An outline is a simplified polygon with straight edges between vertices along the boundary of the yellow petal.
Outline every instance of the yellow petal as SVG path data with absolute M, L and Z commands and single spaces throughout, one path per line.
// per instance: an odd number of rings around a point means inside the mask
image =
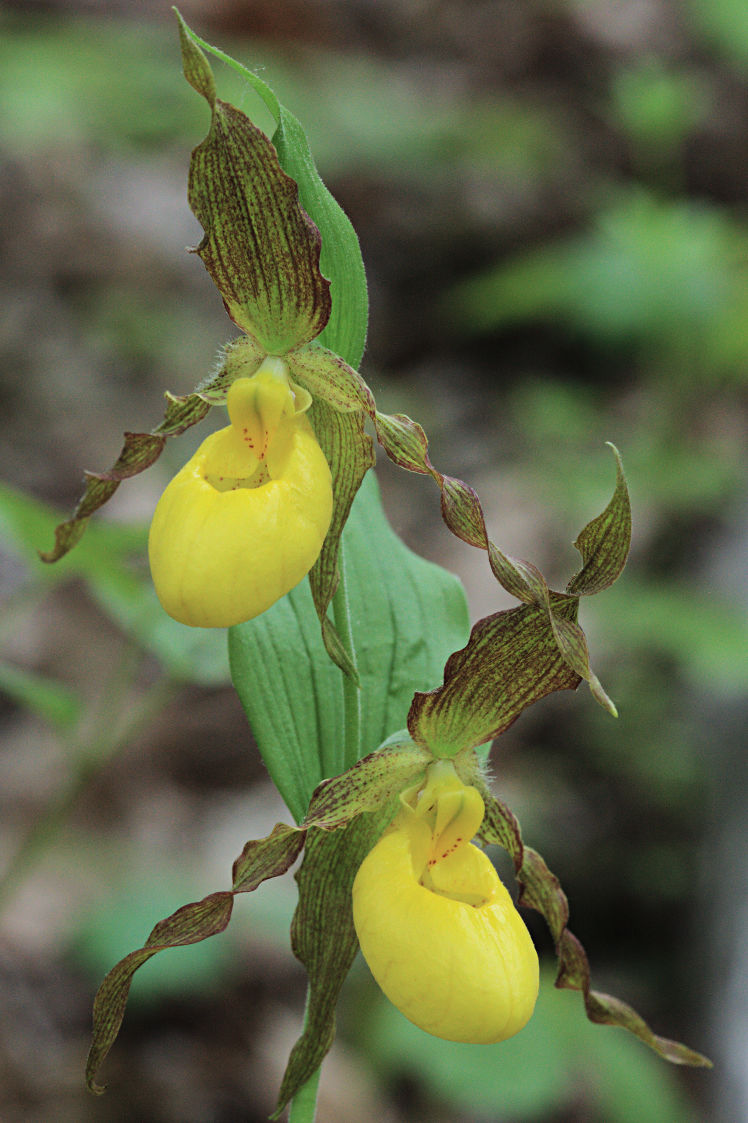
M 228 627 L 259 615 L 302 580 L 318 558 L 333 513 L 330 469 L 306 416 L 299 414 L 272 416 L 274 428 L 260 459 L 233 425 L 209 436 L 165 490 L 154 513 L 149 538 L 149 559 L 155 587 L 162 606 L 172 617 L 190 626 Z
M 498 1042 L 516 1034 L 532 1016 L 538 991 L 538 960 L 531 938 L 508 893 L 485 854 L 469 841 L 456 842 L 445 857 L 430 819 L 439 819 L 437 798 L 436 816 L 406 808 L 362 863 L 353 886 L 353 917 L 362 952 L 380 988 L 408 1019 L 431 1034 L 454 1041 L 478 1043 Z M 468 822 L 473 816 L 472 800 L 466 800 Z
M 293 415 L 296 411 L 294 395 L 291 389 L 287 366 L 283 360 L 276 357 L 267 357 L 252 378 L 238 378 L 230 387 L 226 403 L 233 431 L 251 453 L 261 460 L 266 455 L 270 443 L 282 419 Z

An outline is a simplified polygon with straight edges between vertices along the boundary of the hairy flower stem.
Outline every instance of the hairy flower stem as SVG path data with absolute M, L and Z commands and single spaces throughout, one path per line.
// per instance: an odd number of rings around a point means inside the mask
M 344 707 L 344 733 L 345 769 L 350 768 L 359 758 L 361 751 L 361 719 L 360 688 L 350 676 L 342 674 L 342 684 Z M 351 615 L 346 580 L 346 564 L 343 541 L 341 540 L 338 563 L 340 580 L 332 602 L 334 624 L 354 667 L 356 667 L 356 657 L 351 624 Z M 318 1087 L 321 1071 L 321 1066 L 300 1089 L 291 1103 L 288 1123 L 314 1123 Z M 304 1025 L 306 1029 L 309 997 L 308 989 Z

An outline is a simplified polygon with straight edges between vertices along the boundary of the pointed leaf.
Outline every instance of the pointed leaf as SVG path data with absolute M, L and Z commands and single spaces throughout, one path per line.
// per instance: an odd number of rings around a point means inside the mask
M 519 825 L 510 811 L 494 797 L 480 776 L 476 761 L 466 769 L 467 776 L 480 789 L 487 811 L 478 835 L 483 842 L 503 846 L 513 858 L 517 880 L 520 887 L 519 904 L 539 911 L 546 921 L 554 941 L 558 960 L 556 987 L 579 990 L 582 994 L 587 1016 L 592 1022 L 622 1027 L 638 1037 L 663 1058 L 673 1063 L 711 1068 L 711 1061 L 684 1045 L 655 1035 L 645 1021 L 627 1004 L 611 996 L 590 990 L 590 970 L 586 953 L 578 940 L 568 929 L 569 910 L 568 901 L 558 880 L 535 850 L 523 844 Z
M 241 111 L 216 97 L 214 80 L 207 59 L 179 20 L 185 77 L 210 105 L 212 116 L 208 137 L 192 152 L 188 192 L 190 205 L 206 233 L 197 251 L 218 289 L 232 319 L 270 354 L 282 354 L 318 336 L 330 317 L 329 283 L 319 270 L 321 244 L 320 233 L 300 206 L 297 183 L 283 171 L 272 143 Z
M 301 204 L 320 230 L 322 241 L 320 267 L 323 275 L 330 279 L 331 313 L 328 322 L 318 339 L 354 368 L 359 366 L 365 348 L 368 320 L 368 295 L 365 271 L 358 238 L 350 221 L 322 181 L 317 171 L 300 122 L 282 105 L 279 127 L 273 137 L 282 166 L 298 182 Z

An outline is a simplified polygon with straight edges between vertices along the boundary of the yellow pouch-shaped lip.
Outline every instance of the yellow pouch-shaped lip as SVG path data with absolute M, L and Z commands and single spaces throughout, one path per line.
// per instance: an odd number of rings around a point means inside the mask
M 429 818 L 420 816 L 407 807 L 362 863 L 353 886 L 354 922 L 364 957 L 381 989 L 405 1016 L 425 1031 L 449 1040 L 474 1043 L 498 1042 L 514 1035 L 527 1023 L 534 1009 L 538 990 L 538 958 L 526 927 L 487 856 L 467 839 L 453 841 L 445 857 Z
M 317 560 L 333 513 L 330 469 L 305 414 L 275 408 L 268 423 L 268 402 L 277 396 L 277 386 L 254 401 L 246 386 L 237 386 L 236 399 L 245 399 L 245 408 L 232 411 L 231 391 L 229 401 L 233 424 L 209 436 L 166 488 L 155 510 L 149 537 L 149 561 L 156 591 L 163 608 L 179 622 L 200 627 L 228 627 L 259 615 L 302 580 Z M 246 441 L 247 421 L 253 440 Z

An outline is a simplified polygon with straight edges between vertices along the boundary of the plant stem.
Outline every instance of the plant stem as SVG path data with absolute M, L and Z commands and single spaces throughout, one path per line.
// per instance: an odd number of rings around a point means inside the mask
M 316 1100 L 321 1070 L 321 1066 L 299 1090 L 296 1094 L 290 1106 L 288 1123 L 314 1123 L 316 1112 Z
M 361 718 L 360 689 L 356 681 L 347 675 L 342 674 L 344 721 L 344 768 L 348 769 L 359 759 L 361 746 Z M 334 623 L 341 640 L 355 668 L 356 656 L 351 621 L 350 606 L 347 591 L 344 544 L 341 538 L 338 562 L 340 580 L 332 602 Z M 314 1123 L 316 1112 L 316 1100 L 321 1070 L 321 1066 L 298 1091 L 291 1102 L 288 1123 Z M 308 1008 L 310 992 L 308 987 L 304 1024 L 305 1030 L 308 1022 Z
M 361 743 L 361 715 L 360 688 L 352 678 L 344 674 L 342 682 L 344 711 L 344 768 L 348 769 L 359 760 Z M 340 580 L 332 602 L 334 623 L 341 640 L 355 668 L 356 656 L 351 621 L 350 605 L 347 591 L 345 547 L 341 538 L 338 562 Z

